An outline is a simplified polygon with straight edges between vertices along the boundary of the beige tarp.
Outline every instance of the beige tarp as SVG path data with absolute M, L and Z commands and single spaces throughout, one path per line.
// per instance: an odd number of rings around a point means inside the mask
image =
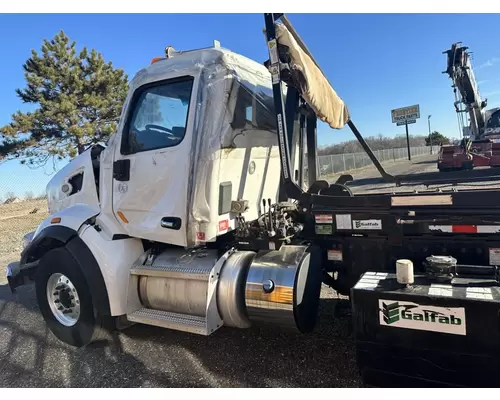
M 301 77 L 300 81 L 302 96 L 316 113 L 318 118 L 322 121 L 327 123 L 332 129 L 342 129 L 350 118 L 348 110 L 342 99 L 337 94 L 321 71 L 310 57 L 305 53 L 285 26 L 279 22 L 275 24 L 277 42 L 288 47 L 289 47 L 291 60 L 290 67 L 300 73 Z

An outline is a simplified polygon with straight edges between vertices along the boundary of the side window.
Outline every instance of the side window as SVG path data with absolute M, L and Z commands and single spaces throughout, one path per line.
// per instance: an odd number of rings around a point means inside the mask
M 253 86 L 247 83 L 237 82 L 236 102 L 232 122 L 233 129 L 244 129 L 250 126 L 254 129 L 266 131 L 276 131 L 276 122 L 274 110 L 274 101 L 271 93 L 266 93 L 262 88 Z
M 140 91 L 131 117 L 126 127 L 126 140 L 125 151 L 133 153 L 176 146 L 184 139 L 188 116 L 189 106 L 193 84 L 193 78 L 189 77 L 148 87 Z

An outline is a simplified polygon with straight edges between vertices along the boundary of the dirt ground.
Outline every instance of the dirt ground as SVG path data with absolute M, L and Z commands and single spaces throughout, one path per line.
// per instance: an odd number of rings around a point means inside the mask
M 6 272 L 5 268 L 8 263 L 18 260 L 22 247 L 22 240 L 25 234 L 35 230 L 40 222 L 48 216 L 47 203 L 46 199 L 41 200 L 23 201 L 18 203 L 6 204 L 0 204 L 0 285 L 6 283 Z

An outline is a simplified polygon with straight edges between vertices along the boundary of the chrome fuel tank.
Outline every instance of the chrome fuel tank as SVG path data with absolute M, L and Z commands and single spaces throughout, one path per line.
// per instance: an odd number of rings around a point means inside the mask
M 321 262 L 317 248 L 303 245 L 284 245 L 280 249 L 257 253 L 249 269 L 245 291 L 245 301 L 248 315 L 250 320 L 257 323 L 267 323 L 284 327 L 295 328 L 304 333 L 312 331 L 315 325 L 322 281 Z

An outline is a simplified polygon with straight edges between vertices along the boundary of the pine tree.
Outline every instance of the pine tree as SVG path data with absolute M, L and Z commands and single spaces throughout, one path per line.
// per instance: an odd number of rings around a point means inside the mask
M 449 138 L 446 137 L 440 133 L 436 131 L 433 131 L 430 135 L 426 137 L 425 141 L 427 146 L 434 145 L 434 146 L 438 145 L 449 144 L 451 143 Z
M 26 88 L 15 90 L 22 102 L 39 106 L 33 111 L 24 113 L 19 111 L 12 115 L 12 121 L 7 125 L 0 128 L 0 160 L 18 159 L 35 167 L 45 165 L 48 160 L 55 159 L 72 158 L 84 151 L 87 145 L 105 141 L 109 135 L 116 131 L 117 125 L 128 88 L 128 78 L 122 69 L 115 69 L 111 62 L 105 62 L 102 54 L 93 49 L 89 52 L 85 46 L 78 54 L 76 48 L 76 43 L 68 38 L 61 30 L 52 40 L 43 40 L 40 56 L 34 49 L 23 67 L 25 72 Z

